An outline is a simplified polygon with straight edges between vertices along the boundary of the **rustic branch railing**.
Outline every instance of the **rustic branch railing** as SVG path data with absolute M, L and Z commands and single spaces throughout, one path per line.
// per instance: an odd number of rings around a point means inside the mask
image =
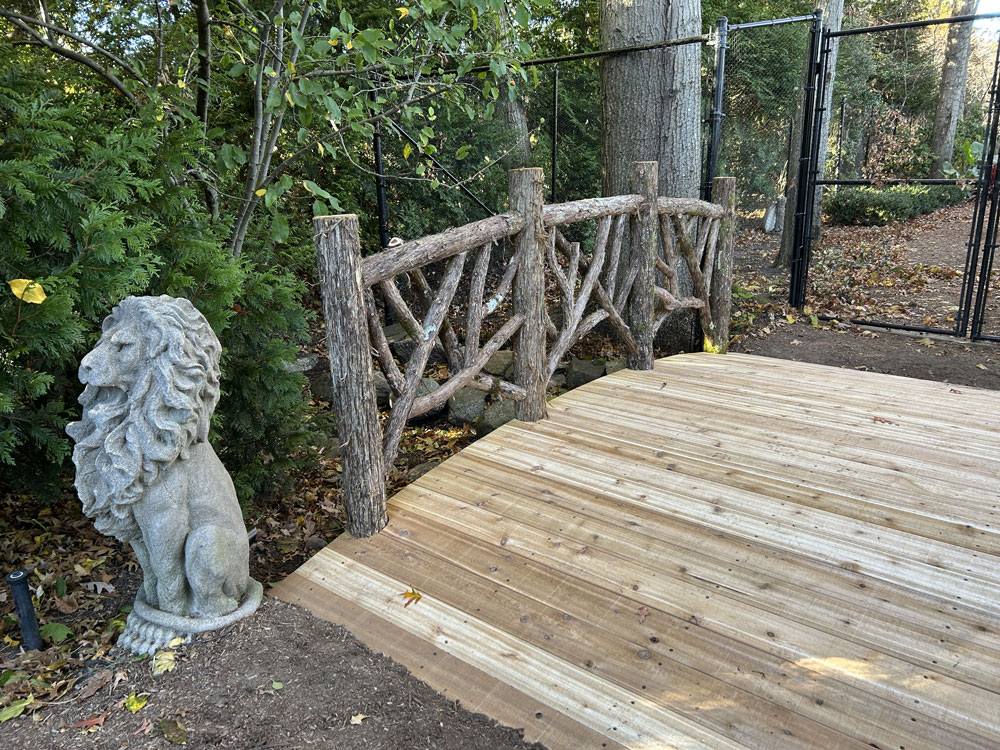
M 671 314 L 686 307 L 698 311 L 707 351 L 725 351 L 731 298 L 734 179 L 717 177 L 712 191 L 721 204 L 657 196 L 657 163 L 640 161 L 632 166 L 632 194 L 543 206 L 541 169 L 523 169 L 510 172 L 510 212 L 412 241 L 361 259 L 356 215 L 316 217 L 314 224 L 338 430 L 342 444 L 343 482 L 348 531 L 355 536 L 371 536 L 386 524 L 385 476 L 395 462 L 406 421 L 439 407 L 462 388 L 473 387 L 515 400 L 517 419 L 532 421 L 546 416 L 546 386 L 573 345 L 605 320 L 624 346 L 632 369 L 652 369 L 654 334 Z M 415 344 L 406 362 L 398 365 L 381 324 L 377 294 Z M 438 389 L 420 396 L 421 379 L 436 343 L 442 347 L 448 367 L 448 378 Z M 514 382 L 483 372 L 491 357 L 512 340 L 514 355 Z M 383 430 L 375 401 L 374 356 L 394 396 Z M 563 233 L 564 227 L 585 222 L 597 222 L 589 253 Z M 509 238 L 515 250 L 489 290 L 492 249 Z M 546 306 L 546 286 L 560 297 L 558 326 Z M 455 301 L 467 262 L 471 257 L 467 296 Z M 683 295 L 681 262 L 690 277 L 694 292 Z M 433 264 L 444 264 L 432 284 L 422 269 Z M 484 322 L 497 315 L 492 334 L 483 344 Z M 395 281 L 402 275 L 409 277 L 408 300 Z

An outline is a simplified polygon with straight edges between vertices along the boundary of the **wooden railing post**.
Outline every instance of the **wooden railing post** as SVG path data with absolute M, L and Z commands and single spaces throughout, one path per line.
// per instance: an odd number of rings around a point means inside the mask
M 630 221 L 630 265 L 636 269 L 636 276 L 631 292 L 628 305 L 628 323 L 637 346 L 637 351 L 628 357 L 628 368 L 636 370 L 651 370 L 653 365 L 655 260 L 657 253 L 658 231 L 657 199 L 658 195 L 658 162 L 635 162 L 632 166 L 630 181 L 630 192 L 643 195 L 643 204 Z
M 709 292 L 711 302 L 712 324 L 713 331 L 705 333 L 707 350 L 723 353 L 728 349 L 732 298 L 733 258 L 734 251 L 733 246 L 735 227 L 735 177 L 718 177 L 713 180 L 712 195 L 713 201 L 723 207 L 725 211 L 719 231 L 715 257 L 715 264 Z
M 515 354 L 515 383 L 526 390 L 526 397 L 516 404 L 516 417 L 524 421 L 535 421 L 546 417 L 546 338 L 544 284 L 544 250 L 541 243 L 545 237 L 542 221 L 544 174 L 541 168 L 526 168 L 509 171 L 509 208 L 525 217 L 525 228 L 515 237 L 516 245 L 515 252 L 521 256 L 514 283 L 512 304 L 514 312 L 524 314 L 525 319 L 516 336 L 514 348 Z
M 373 369 L 361 276 L 361 258 L 358 218 L 354 214 L 314 217 L 314 234 L 324 307 L 333 396 L 343 467 L 342 485 L 348 532 L 355 537 L 368 537 L 380 531 L 387 522 L 385 482 L 382 458 L 381 431 L 376 403 Z

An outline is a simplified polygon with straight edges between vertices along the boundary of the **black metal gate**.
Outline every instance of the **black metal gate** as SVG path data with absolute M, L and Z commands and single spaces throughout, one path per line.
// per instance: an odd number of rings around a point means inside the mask
M 913 185 L 957 185 L 966 181 L 958 179 L 839 179 L 839 169 L 835 179 L 820 179 L 818 160 L 822 127 L 827 113 L 824 107 L 826 88 L 830 79 L 829 63 L 834 40 L 846 37 L 936 25 L 969 22 L 998 15 L 984 14 L 833 31 L 814 24 L 809 49 L 811 68 L 806 89 L 795 213 L 792 265 L 790 271 L 789 304 L 801 309 L 805 305 L 809 266 L 812 253 L 814 215 L 817 187 Z M 998 130 L 1000 123 L 1000 49 L 999 45 L 992 63 L 992 74 L 979 163 L 972 223 L 970 228 L 960 293 L 955 307 L 954 326 L 950 328 L 903 324 L 855 318 L 852 323 L 921 332 L 951 335 L 980 340 L 1000 341 L 1000 320 L 991 320 L 997 331 L 985 326 L 990 317 L 990 294 L 1000 295 L 1000 284 L 994 264 L 1000 226 L 1000 182 L 997 178 Z

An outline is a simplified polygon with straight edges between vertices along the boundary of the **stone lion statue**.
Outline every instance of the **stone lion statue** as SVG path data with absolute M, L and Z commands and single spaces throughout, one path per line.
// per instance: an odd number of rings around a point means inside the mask
M 222 627 L 252 613 L 260 603 L 263 587 L 249 576 L 249 549 L 247 533 L 231 479 L 207 439 L 211 417 L 219 398 L 219 362 L 222 347 L 205 318 L 188 300 L 165 296 L 125 298 L 104 321 L 101 340 L 82 360 L 78 375 L 85 388 L 79 400 L 83 407 L 82 419 L 66 429 L 75 442 L 76 485 L 86 515 L 93 519 L 98 530 L 132 546 L 144 578 L 118 645 L 138 653 L 153 653 L 174 639 Z

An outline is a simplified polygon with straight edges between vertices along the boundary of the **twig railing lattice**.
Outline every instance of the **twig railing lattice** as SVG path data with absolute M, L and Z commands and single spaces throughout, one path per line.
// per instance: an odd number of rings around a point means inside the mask
M 532 421 L 545 417 L 546 387 L 566 354 L 577 341 L 605 320 L 628 352 L 628 366 L 634 369 L 652 369 L 654 335 L 676 309 L 697 309 L 708 350 L 722 351 L 728 339 L 734 194 L 732 178 L 717 178 L 713 193 L 722 205 L 695 200 L 657 197 L 656 162 L 634 164 L 631 194 L 544 206 L 542 198 L 543 174 L 538 168 L 510 172 L 510 212 L 418 239 L 361 259 L 356 215 L 316 217 L 314 224 L 338 430 L 342 442 L 343 484 L 348 531 L 355 536 L 370 536 L 386 524 L 385 478 L 395 459 L 407 420 L 438 408 L 463 387 L 472 387 L 515 400 L 517 419 Z M 378 295 L 415 344 L 405 364 L 397 364 L 381 324 Z M 421 378 L 437 341 L 444 351 L 449 376 L 438 389 L 420 396 Z M 483 372 L 487 362 L 509 341 L 514 341 L 514 382 Z M 394 397 L 383 430 L 375 399 L 373 360 L 377 361 Z M 583 222 L 597 222 L 591 251 L 564 236 L 565 227 Z M 492 248 L 509 239 L 514 252 L 490 285 Z M 544 300 L 547 282 L 559 293 L 561 314 L 557 325 Z M 691 277 L 693 293 L 685 296 L 681 290 L 681 263 Z M 468 261 L 468 292 L 460 303 L 455 299 Z M 432 283 L 422 270 L 433 263 L 445 266 Z M 402 275 L 409 276 L 409 302 L 395 281 Z M 484 322 L 496 315 L 493 333 L 483 342 Z M 424 307 L 422 316 L 413 311 L 416 300 Z

